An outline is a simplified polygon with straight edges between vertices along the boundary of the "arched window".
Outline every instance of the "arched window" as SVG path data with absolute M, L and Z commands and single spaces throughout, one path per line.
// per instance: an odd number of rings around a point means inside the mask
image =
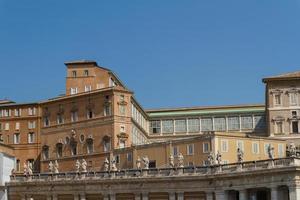
M 111 140 L 109 136 L 104 136 L 103 139 L 103 148 L 104 152 L 110 151 L 111 147 Z
M 57 158 L 61 158 L 63 153 L 63 144 L 61 143 L 57 143 L 56 146 L 56 150 Z
M 93 153 L 94 148 L 93 145 L 94 143 L 92 138 L 87 138 L 86 142 L 87 148 L 87 153 L 89 154 Z
M 49 146 L 45 145 L 44 145 L 42 149 L 43 160 L 44 159 L 45 160 L 49 159 Z

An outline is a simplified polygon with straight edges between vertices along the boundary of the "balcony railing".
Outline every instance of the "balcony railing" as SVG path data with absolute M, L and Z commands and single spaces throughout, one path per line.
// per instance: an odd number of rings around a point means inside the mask
M 269 169 L 283 168 L 299 166 L 300 168 L 300 158 L 279 158 L 281 159 L 253 161 L 238 163 L 226 164 L 222 165 L 202 166 L 194 166 L 179 168 L 161 168 L 139 169 L 124 169 L 116 171 L 103 171 L 80 173 L 73 172 L 57 173 L 56 174 L 50 173 L 35 173 L 31 175 L 11 175 L 11 183 L 18 182 L 37 182 L 77 180 L 90 180 L 113 179 L 136 178 L 160 177 L 183 176 L 203 176 L 221 174 L 225 174 L 241 172 L 248 172 Z

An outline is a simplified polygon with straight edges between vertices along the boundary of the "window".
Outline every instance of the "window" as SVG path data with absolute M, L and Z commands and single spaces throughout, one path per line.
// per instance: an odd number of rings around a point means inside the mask
M 72 111 L 71 114 L 71 122 L 75 122 L 78 121 L 78 112 L 76 111 Z
M 173 156 L 178 156 L 179 152 L 179 147 L 175 146 L 173 148 Z
M 28 109 L 28 115 L 31 116 L 36 114 L 36 108 L 31 107 L 29 108 Z
M 90 85 L 86 85 L 85 88 L 85 92 L 88 92 L 92 90 L 92 86 Z
M 4 135 L 0 134 L 0 142 L 3 142 L 3 136 Z
M 89 76 L 89 71 L 88 70 L 84 70 L 84 74 L 85 76 Z
M 156 160 L 150 160 L 149 163 L 149 168 L 156 168 Z
M 281 105 L 281 94 L 275 94 L 274 97 L 274 105 L 276 106 Z
M 126 114 L 126 106 L 124 105 L 119 105 L 119 114 L 123 116 Z
M 19 144 L 20 142 L 20 133 L 15 133 L 14 136 L 14 144 Z
M 111 145 L 110 139 L 105 139 L 103 143 L 104 152 L 106 152 L 110 151 Z
M 119 148 L 125 148 L 126 144 L 125 140 L 119 140 Z
M 125 133 L 126 132 L 125 127 L 125 125 L 121 125 L 120 127 L 120 131 L 121 133 Z
M 201 130 L 204 131 L 212 131 L 213 129 L 213 127 L 212 118 L 202 118 L 201 121 Z
M 194 153 L 194 144 L 188 144 L 187 147 L 187 155 L 193 155 Z
M 15 117 L 20 117 L 21 115 L 21 109 L 19 108 L 17 109 L 15 109 Z
M 28 159 L 27 161 L 27 165 L 32 167 L 33 170 L 35 170 L 35 164 L 34 159 Z
M 290 105 L 293 106 L 297 105 L 298 103 L 297 98 L 298 100 L 298 96 L 297 93 L 291 92 L 293 93 L 289 93 L 289 97 Z
M 4 109 L 3 112 L 3 116 L 6 117 L 10 117 L 11 115 L 11 110 L 9 109 Z
M 241 116 L 241 127 L 243 130 L 252 129 L 253 127 L 253 125 L 252 116 Z
M 255 154 L 259 154 L 259 143 L 257 142 L 252 142 L 252 153 Z
M 165 133 L 173 133 L 174 129 L 173 124 L 173 120 L 163 120 L 162 123 L 162 132 Z
M 254 116 L 254 125 L 255 129 L 264 129 L 266 127 L 266 123 L 265 116 L 261 115 L 256 115 L 258 116 Z
M 9 131 L 9 123 L 5 123 L 5 131 Z
M 192 132 L 191 133 L 195 132 L 199 132 L 200 130 L 200 120 L 198 119 L 188 119 L 188 132 Z
M 20 160 L 18 158 L 16 161 L 16 166 L 15 167 L 17 172 L 20 172 L 21 168 L 20 170 Z
M 20 123 L 18 122 L 16 122 L 15 126 L 15 130 L 20 130 Z
M 298 122 L 299 121 L 294 121 L 290 122 L 292 123 L 292 133 L 299 133 Z
M 210 150 L 209 144 L 210 143 L 206 142 L 204 143 L 203 144 L 203 153 L 208 153 Z
M 89 138 L 86 140 L 87 144 L 87 153 L 89 154 L 93 153 L 94 147 L 93 139 Z
M 106 104 L 104 107 L 104 116 L 110 116 L 111 114 L 111 105 L 110 104 Z
M 87 119 L 92 119 L 93 117 L 93 111 L 90 109 L 88 109 L 87 112 Z
M 57 158 L 61 158 L 63 153 L 63 144 L 61 143 L 57 143 L 56 146 L 56 150 Z
M 228 140 L 221 140 L 221 151 L 224 152 L 228 152 Z
M 292 117 L 297 117 L 297 111 L 292 111 Z
M 132 153 L 127 153 L 127 161 L 130 162 L 132 161 Z
M 57 117 L 57 124 L 63 124 L 64 122 L 63 115 L 62 114 L 58 114 Z
M 72 71 L 72 75 L 73 77 L 77 77 L 77 71 Z
M 109 80 L 109 87 L 113 87 L 117 85 L 116 84 L 115 81 L 111 78 Z
M 70 94 L 71 92 L 71 95 L 76 94 L 78 93 L 78 89 L 76 88 L 72 88 L 69 90 L 71 90 Z
M 276 133 L 281 134 L 279 133 L 283 133 L 283 122 L 281 121 L 276 121 L 275 124 L 275 129 Z
M 29 121 L 28 124 L 28 129 L 34 129 L 36 126 L 36 122 L 34 121 Z
M 244 142 L 240 140 L 237 140 L 236 143 L 237 148 L 238 148 L 243 151 L 244 151 Z
M 44 126 L 46 127 L 50 126 L 50 121 L 48 116 L 45 116 L 44 119 Z
M 264 143 L 264 154 L 267 155 L 268 155 L 268 149 L 270 145 L 269 143 Z
M 282 144 L 278 144 L 278 157 L 280 158 L 284 157 L 284 145 Z
M 175 132 L 178 133 L 182 133 L 186 132 L 186 120 L 184 119 L 177 119 L 179 120 L 175 120 Z
M 217 131 L 225 131 L 226 129 L 226 119 L 223 117 L 218 117 L 214 118 L 214 130 Z
M 236 131 L 240 129 L 239 117 L 237 116 L 233 116 L 235 117 L 228 117 L 228 130 L 232 131 Z
M 154 134 L 159 133 L 161 133 L 161 121 L 150 121 L 150 133 Z
M 34 143 L 34 138 L 35 134 L 33 132 L 29 132 L 31 133 L 28 133 L 28 141 L 29 145 L 30 143 Z
M 44 159 L 45 160 L 49 159 L 49 146 L 45 145 L 44 145 L 42 149 L 43 160 Z
M 71 154 L 72 156 L 77 155 L 77 142 L 73 142 L 70 144 L 71 150 Z

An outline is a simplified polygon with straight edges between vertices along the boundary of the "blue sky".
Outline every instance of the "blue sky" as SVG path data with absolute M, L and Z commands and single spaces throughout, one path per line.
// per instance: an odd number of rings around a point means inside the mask
M 136 0 L 91 0 L 87 1 L 69 0 L 30 0 L 26 1 L 8 0 L 0 0 L 0 99 L 7 98 L 20 102 L 36 101 L 56 96 L 65 92 L 65 61 L 84 59 L 96 60 L 99 65 L 110 68 L 133 90 L 138 101 L 146 108 L 193 106 L 264 103 L 264 86 L 260 79 L 264 77 L 292 71 L 300 70 L 300 0 L 225 0 L 186 0 L 151 0 L 146 1 Z

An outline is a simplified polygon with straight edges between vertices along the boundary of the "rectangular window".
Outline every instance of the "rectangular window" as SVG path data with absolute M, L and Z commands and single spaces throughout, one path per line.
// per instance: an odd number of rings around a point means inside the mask
M 178 156 L 179 152 L 179 147 L 175 146 L 173 148 L 173 156 Z
M 244 142 L 240 140 L 237 140 L 236 143 L 237 148 L 238 148 L 243 151 L 244 151 Z
M 44 119 L 44 127 L 46 127 L 50 126 L 50 121 L 48 116 L 45 116 Z
M 110 104 L 108 104 L 104 106 L 104 116 L 111 116 L 111 108 Z
M 71 92 L 71 95 L 76 94 L 78 93 L 78 89 L 76 88 L 72 88 L 69 90 L 71 90 L 70 94 Z
M 221 151 L 224 152 L 228 152 L 228 140 L 221 140 Z
M 214 130 L 217 131 L 225 131 L 226 129 L 226 119 L 223 117 L 218 117 L 214 118 Z
M 283 133 L 283 122 L 281 121 L 276 121 L 275 124 L 275 129 L 276 133 L 280 134 Z
M 28 115 L 31 116 L 35 115 L 36 113 L 36 108 L 32 107 L 28 108 Z
M 20 130 L 20 123 L 18 122 L 16 122 L 15 126 L 15 130 Z
M 158 121 L 150 121 L 150 133 L 154 134 L 161 133 L 161 121 L 157 120 Z
M 132 153 L 127 153 L 127 161 L 130 162 L 132 161 Z
M 3 112 L 3 116 L 6 117 L 10 117 L 11 115 L 11 110 L 9 109 L 4 109 Z
M 186 120 L 184 119 L 177 119 L 179 120 L 175 120 L 175 132 L 178 133 L 182 133 L 186 132 Z
M 198 119 L 188 119 L 188 132 L 192 133 L 195 132 L 199 132 L 200 130 L 200 120 Z
M 9 131 L 9 123 L 5 123 L 5 130 L 8 131 Z
M 0 134 L 0 142 L 3 142 L 3 136 L 4 135 Z
M 202 118 L 201 121 L 201 131 L 212 131 L 213 129 L 213 127 L 212 118 Z
M 77 77 L 77 71 L 72 71 L 72 75 L 74 78 Z
M 64 123 L 63 115 L 62 114 L 58 114 L 57 117 L 57 124 L 61 124 Z
M 126 114 L 126 106 L 124 105 L 119 105 L 119 114 L 123 116 Z
M 71 122 L 75 122 L 78 121 L 78 112 L 76 111 L 72 111 L 71 114 Z
M 19 144 L 20 142 L 20 134 L 19 133 L 15 133 L 14 136 L 14 144 Z
M 254 116 L 254 128 L 258 130 L 263 129 L 266 127 L 266 121 L 265 116 L 261 115 L 256 115 L 258 116 Z
M 89 76 L 89 71 L 88 70 L 84 70 L 84 74 L 85 76 Z
M 15 109 L 15 117 L 20 117 L 21 115 L 21 109 L 19 108 L 17 109 Z
M 210 143 L 206 142 L 204 143 L 203 144 L 203 153 L 208 153 L 210 150 L 209 144 Z
M 34 134 L 35 133 L 31 132 L 29 133 L 28 134 L 28 142 L 29 144 L 34 143 Z
M 281 94 L 275 94 L 274 97 L 274 105 L 276 106 L 281 105 Z
M 162 123 L 162 132 L 165 133 L 173 133 L 174 129 L 173 124 L 173 120 L 163 120 Z
M 28 129 L 34 129 L 36 126 L 36 122 L 34 121 L 29 121 L 28 124 Z
M 296 106 L 298 103 L 297 98 L 298 100 L 298 96 L 297 93 L 291 92 L 293 93 L 289 93 L 289 98 L 291 107 L 292 106 Z
M 283 158 L 284 156 L 284 145 L 282 144 L 278 144 L 278 156 L 279 158 Z
M 89 109 L 87 111 L 87 119 L 92 119 L 93 117 L 93 110 Z
M 267 155 L 268 155 L 268 149 L 270 144 L 268 143 L 264 143 L 264 154 Z
M 191 144 L 187 145 L 187 155 L 193 155 L 194 153 L 194 144 Z
M 228 117 L 228 130 L 232 131 L 236 131 L 240 129 L 239 117 L 238 116 L 234 116 L 232 117 Z
M 85 88 L 85 92 L 88 92 L 92 90 L 92 86 L 90 85 L 86 85 Z
M 252 142 L 252 153 L 255 154 L 259 154 L 259 143 L 257 142 Z
M 252 116 L 242 116 L 241 119 L 241 128 L 244 130 L 251 129 L 254 127 L 252 127 L 253 125 Z

